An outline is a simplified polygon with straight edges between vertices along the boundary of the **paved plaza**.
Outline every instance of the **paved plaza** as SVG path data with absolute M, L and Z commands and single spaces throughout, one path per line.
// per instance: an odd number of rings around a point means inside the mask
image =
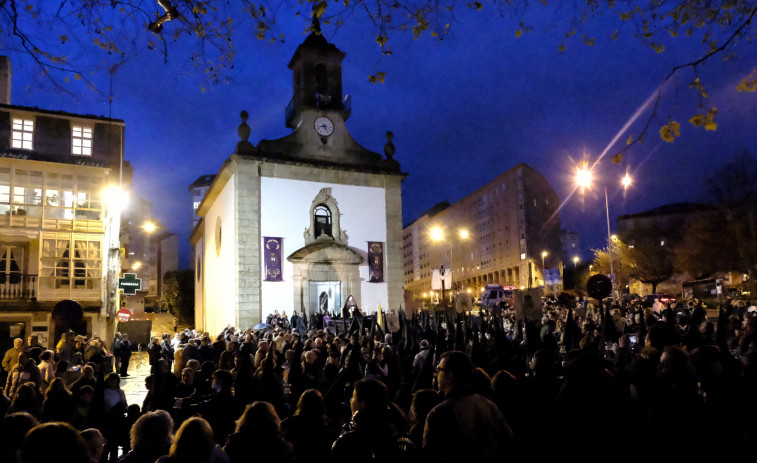
M 129 405 L 134 404 L 142 405 L 145 396 L 147 392 L 145 385 L 145 379 L 150 373 L 148 354 L 146 350 L 146 346 L 142 346 L 139 350 L 134 352 L 130 360 L 128 373 L 128 377 L 121 378 L 121 387 L 124 391 Z M 154 314 L 144 314 L 144 317 L 153 321 L 151 336 L 160 336 L 164 333 L 169 333 L 173 336 L 173 315 L 166 313 L 156 313 Z M 179 329 L 184 329 L 184 326 L 180 326 Z

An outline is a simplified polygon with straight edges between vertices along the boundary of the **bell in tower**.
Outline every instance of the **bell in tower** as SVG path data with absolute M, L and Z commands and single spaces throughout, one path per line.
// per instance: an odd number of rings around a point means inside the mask
M 349 98 L 342 98 L 342 84 L 341 63 L 345 54 L 334 45 L 329 43 L 322 35 L 318 18 L 314 16 L 310 35 L 298 47 L 288 66 L 293 72 L 293 97 L 286 109 L 286 126 L 293 129 L 297 127 L 301 119 L 301 110 L 312 108 L 326 110 L 332 110 L 339 113 L 344 121 L 348 118 L 350 111 Z

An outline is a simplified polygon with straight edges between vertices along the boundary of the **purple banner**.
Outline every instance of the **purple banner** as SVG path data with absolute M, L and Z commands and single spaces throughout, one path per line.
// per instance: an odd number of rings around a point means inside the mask
M 383 259 L 383 242 L 368 242 L 368 254 L 369 276 L 369 282 L 384 282 L 384 277 L 383 270 L 384 266 Z
M 281 262 L 282 250 L 282 245 L 283 239 L 279 237 L 264 237 L 265 272 L 265 281 L 282 281 L 282 266 Z

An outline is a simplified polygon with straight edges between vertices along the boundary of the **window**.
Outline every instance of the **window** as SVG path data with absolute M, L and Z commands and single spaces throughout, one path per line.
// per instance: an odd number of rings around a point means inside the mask
M 46 209 L 46 216 L 49 218 L 56 218 L 73 219 L 73 214 L 74 194 L 73 189 L 74 185 L 73 176 L 69 174 L 48 173 L 46 179 L 45 197 Z
M 58 289 L 64 288 L 88 290 L 98 289 L 101 273 L 100 261 L 101 263 L 100 242 L 95 240 L 90 241 L 85 238 L 73 240 L 73 247 L 70 239 L 44 239 L 42 248 L 41 271 L 41 279 L 47 282 L 45 286 Z
M 42 213 L 42 197 L 43 175 L 41 171 L 29 171 L 18 169 L 15 172 L 13 195 L 12 215 L 26 215 L 40 217 Z
M 0 214 L 5 215 L 10 215 L 10 199 L 11 177 L 11 173 L 10 168 L 0 168 Z
M 73 126 L 72 131 L 72 154 L 77 155 L 92 156 L 92 127 L 77 126 Z
M 17 148 L 29 150 L 33 149 L 32 140 L 33 142 L 33 137 L 34 121 L 30 119 L 14 118 L 12 120 L 12 148 Z
M 194 201 L 193 204 L 193 211 L 197 211 L 198 208 L 201 202 L 202 201 Z

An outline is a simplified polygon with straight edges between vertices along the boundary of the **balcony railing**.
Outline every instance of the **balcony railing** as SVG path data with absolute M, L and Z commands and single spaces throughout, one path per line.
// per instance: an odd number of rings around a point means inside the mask
M 38 275 L 26 275 L 18 273 L 0 273 L 0 300 L 18 300 L 35 301 L 37 297 L 36 290 L 36 286 Z

